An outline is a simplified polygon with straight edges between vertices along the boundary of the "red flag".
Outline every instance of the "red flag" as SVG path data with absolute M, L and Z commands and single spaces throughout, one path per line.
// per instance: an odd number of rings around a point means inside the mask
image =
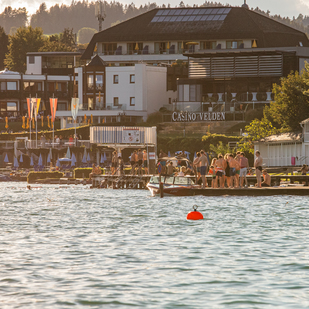
M 27 102 L 28 112 L 28 118 L 31 118 L 31 111 L 30 102 L 31 98 L 27 98 Z
M 50 102 L 51 114 L 51 119 L 53 123 L 54 121 L 56 116 L 57 104 L 57 98 L 50 98 Z

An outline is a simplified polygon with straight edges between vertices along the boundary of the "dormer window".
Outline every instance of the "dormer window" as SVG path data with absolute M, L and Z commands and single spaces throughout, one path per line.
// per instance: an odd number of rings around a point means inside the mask
M 232 40 L 230 41 L 226 41 L 226 49 L 235 49 L 240 48 L 240 45 L 244 43 L 243 42 L 242 40 Z

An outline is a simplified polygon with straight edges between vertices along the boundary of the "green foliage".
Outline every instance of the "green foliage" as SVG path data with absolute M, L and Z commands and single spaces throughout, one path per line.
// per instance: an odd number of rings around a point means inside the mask
M 162 122 L 163 116 L 161 112 L 156 112 L 149 114 L 147 120 L 147 124 L 151 125 L 155 125 L 161 122 Z
M 250 124 L 245 127 L 245 132 L 247 135 L 241 138 L 240 142 L 238 144 L 238 150 L 244 152 L 248 154 L 253 154 L 254 152 L 254 147 L 253 142 L 261 139 L 268 136 L 272 135 L 277 134 L 282 131 L 275 128 L 272 124 L 268 119 L 264 117 L 262 120 L 254 119 Z
M 4 29 L 6 33 L 10 33 L 12 28 L 17 28 L 26 26 L 28 19 L 28 13 L 25 7 L 16 9 L 12 9 L 12 7 L 8 5 L 0 15 L 0 23 L 1 25 Z
M 5 55 L 8 51 L 8 36 L 5 32 L 3 27 L 0 26 L 0 70 L 3 70 L 4 68 L 4 63 Z
M 162 137 L 158 138 L 158 146 L 157 148 L 159 152 L 161 148 L 166 154 L 169 150 L 172 153 L 183 150 L 191 152 L 190 159 L 193 160 L 194 153 L 199 151 L 203 149 L 207 152 L 211 151 L 210 146 L 213 145 L 218 145 L 221 141 L 223 145 L 227 145 L 229 142 L 236 141 L 236 142 L 240 140 L 240 137 L 234 136 L 229 136 L 218 134 L 207 134 L 200 138 L 176 137 L 178 138 L 166 137 Z M 227 151 L 231 153 L 231 150 Z
M 225 155 L 227 153 L 234 153 L 235 151 L 235 147 L 234 149 L 230 149 L 228 145 L 229 144 L 225 144 L 225 146 L 222 141 L 218 141 L 220 142 L 215 146 L 212 144 L 209 146 L 210 150 L 216 154 L 216 155 L 220 154 Z
M 29 172 L 27 179 L 27 182 L 30 183 L 35 183 L 36 180 L 41 179 L 48 179 L 46 178 L 58 179 L 62 178 L 64 174 L 61 172 L 56 171 L 54 172 Z
M 95 33 L 97 33 L 97 30 L 92 28 L 86 27 L 84 27 L 80 29 L 77 34 L 77 41 L 80 45 L 81 44 L 89 43 Z
M 39 28 L 33 28 L 30 26 L 28 27 L 24 27 L 18 28 L 15 34 L 9 37 L 9 42 L 8 53 L 6 54 L 5 65 L 11 70 L 24 73 L 26 69 L 26 54 L 29 52 L 37 52 L 44 44 L 43 31 Z
M 286 78 L 281 78 L 281 84 L 279 85 L 275 84 L 273 88 L 274 98 L 274 102 L 270 102 L 270 107 L 264 109 L 264 114 L 266 118 L 272 122 L 275 127 L 293 131 L 300 131 L 301 129 L 299 123 L 303 120 L 309 117 L 309 96 L 307 95 L 309 87 L 309 68 L 307 63 L 306 68 L 301 75 L 297 72 L 289 74 Z

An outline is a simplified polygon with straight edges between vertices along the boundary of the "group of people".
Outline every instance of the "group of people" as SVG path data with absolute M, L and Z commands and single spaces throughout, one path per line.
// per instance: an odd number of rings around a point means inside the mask
M 132 175 L 137 175 L 135 174 L 142 175 L 143 173 L 143 169 L 144 167 L 144 172 L 146 176 L 148 173 L 148 155 L 146 150 L 137 149 L 139 150 L 134 150 L 130 157 L 131 171 Z
M 196 175 L 196 182 L 202 184 L 202 188 L 207 187 L 206 175 L 211 175 L 212 177 L 211 188 L 222 188 L 226 187 L 231 188 L 239 188 L 248 187 L 247 175 L 253 175 L 252 170 L 249 166 L 249 162 L 245 155 L 246 153 L 238 151 L 235 156 L 230 153 L 224 155 L 220 154 L 215 158 L 212 159 L 210 164 L 206 151 L 202 150 L 196 153 L 196 157 L 193 162 L 193 168 L 182 166 L 180 166 L 180 170 L 175 175 L 179 176 Z M 263 159 L 261 156 L 259 151 L 256 151 L 256 158 L 254 162 L 254 166 L 257 180 L 256 186 L 260 188 L 263 187 L 271 187 L 271 177 L 266 170 L 262 168 L 263 163 Z M 170 175 L 174 174 L 174 168 L 172 162 L 167 162 L 166 173 Z

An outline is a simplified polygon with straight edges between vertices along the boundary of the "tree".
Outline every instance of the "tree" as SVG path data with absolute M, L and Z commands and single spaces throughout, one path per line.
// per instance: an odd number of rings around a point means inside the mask
M 240 141 L 237 146 L 237 149 L 244 152 L 248 154 L 250 153 L 253 154 L 254 152 L 254 147 L 253 142 L 261 139 L 265 137 L 279 133 L 281 131 L 275 128 L 269 120 L 265 117 L 261 120 L 255 119 L 250 124 L 245 127 L 245 133 L 241 140 Z
M 97 30 L 92 28 L 84 27 L 79 30 L 77 36 L 78 39 L 77 40 L 79 44 L 82 44 L 89 43 L 95 33 L 97 33 Z
M 28 27 L 22 27 L 18 28 L 15 34 L 9 37 L 9 42 L 8 53 L 6 54 L 5 65 L 11 70 L 25 73 L 26 67 L 26 54 L 29 52 L 37 52 L 44 44 L 43 32 L 41 28 L 33 28 L 30 26 Z
M 3 27 L 0 26 L 0 70 L 3 70 L 4 68 L 4 63 L 5 55 L 8 51 L 8 35 L 6 35 L 6 34 Z
M 275 84 L 273 88 L 274 98 L 274 102 L 271 102 L 269 107 L 264 109 L 264 114 L 267 119 L 270 120 L 275 127 L 292 131 L 299 131 L 301 128 L 299 123 L 303 120 L 309 117 L 309 96 L 307 95 L 309 91 L 309 65 L 306 63 L 305 70 L 300 74 L 297 72 L 289 74 L 286 78 L 281 78 L 281 84 L 279 85 Z

